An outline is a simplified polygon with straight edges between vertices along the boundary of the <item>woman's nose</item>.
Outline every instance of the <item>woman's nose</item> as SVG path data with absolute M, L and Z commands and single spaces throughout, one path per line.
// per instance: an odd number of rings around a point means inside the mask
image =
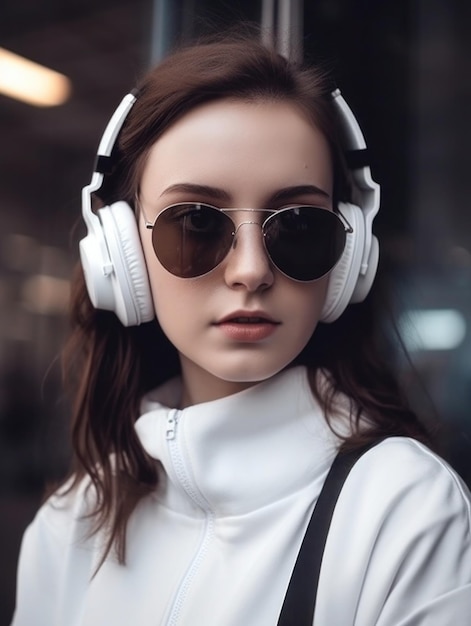
M 226 283 L 232 287 L 242 286 L 252 292 L 269 288 L 273 284 L 274 275 L 271 263 L 265 250 L 261 225 L 255 222 L 243 222 L 236 229 L 232 246 L 226 261 L 225 274 Z

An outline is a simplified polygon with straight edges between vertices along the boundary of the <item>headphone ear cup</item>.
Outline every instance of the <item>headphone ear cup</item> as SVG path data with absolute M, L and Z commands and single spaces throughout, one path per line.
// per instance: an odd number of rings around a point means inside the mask
M 339 210 L 346 220 L 353 227 L 353 232 L 347 235 L 345 249 L 339 261 L 330 274 L 325 304 L 322 311 L 320 320 L 327 323 L 331 323 L 340 317 L 352 299 L 359 277 L 365 242 L 365 227 L 363 213 L 358 206 L 347 203 L 340 203 Z
M 132 326 L 151 321 L 155 315 L 145 262 L 135 216 L 131 208 L 126 202 L 121 201 L 102 208 L 97 212 L 101 225 L 100 229 L 94 229 L 80 244 L 80 250 L 88 291 L 92 302 L 96 308 L 114 311 L 124 326 Z M 101 260 L 103 256 L 100 249 L 100 237 L 104 240 L 111 262 L 111 268 L 104 268 Z

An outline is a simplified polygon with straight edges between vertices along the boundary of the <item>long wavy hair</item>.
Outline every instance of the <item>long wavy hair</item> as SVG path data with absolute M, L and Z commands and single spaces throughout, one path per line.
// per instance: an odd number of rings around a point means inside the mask
M 158 481 L 156 463 L 146 455 L 137 438 L 134 428 L 143 394 L 179 372 L 179 360 L 175 349 L 166 338 L 157 321 L 130 328 L 123 327 L 113 313 L 93 309 L 87 293 L 80 266 L 73 279 L 71 335 L 64 353 L 65 378 L 73 398 L 72 442 L 73 446 L 73 467 L 69 490 L 75 488 L 86 476 L 95 492 L 95 507 L 91 513 L 94 523 L 92 531 L 107 530 L 107 542 L 103 558 L 115 547 L 120 563 L 125 561 L 125 542 L 127 522 L 140 499 L 155 489 Z M 316 67 L 302 67 L 292 64 L 253 38 L 230 37 L 222 40 L 196 44 L 176 51 L 144 76 L 138 88 L 139 96 L 126 121 L 118 140 L 115 171 L 105 179 L 98 201 L 106 204 L 123 199 L 133 206 L 147 154 L 154 143 L 170 125 L 198 105 L 223 98 L 286 101 L 298 107 L 324 134 L 330 144 L 334 173 L 334 204 L 350 200 L 350 185 L 330 95 L 333 85 L 324 71 Z M 390 364 L 391 358 L 385 339 L 380 308 L 383 298 L 376 287 L 364 303 L 352 306 L 333 324 L 320 324 L 296 362 L 307 365 L 313 390 L 330 422 L 337 393 L 345 394 L 351 401 L 352 434 L 343 442 L 343 447 L 361 446 L 368 440 L 391 435 L 403 435 L 426 440 L 427 433 L 404 399 Z M 316 386 L 318 370 L 326 372 L 330 385 L 321 389 Z M 361 416 L 367 416 L 371 427 L 366 433 L 360 426 Z

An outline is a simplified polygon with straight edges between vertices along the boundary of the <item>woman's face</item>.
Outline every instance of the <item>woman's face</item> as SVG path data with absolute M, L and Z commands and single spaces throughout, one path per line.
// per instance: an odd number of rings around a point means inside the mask
M 290 364 L 307 343 L 317 325 L 326 295 L 327 277 L 308 283 L 297 282 L 282 274 L 270 261 L 265 252 L 260 224 L 267 217 L 266 213 L 230 212 L 236 226 L 242 224 L 237 232 L 237 243 L 218 266 L 206 275 L 195 278 L 180 278 L 169 273 L 156 258 L 151 241 L 151 231 L 145 227 L 145 220 L 152 222 L 165 207 L 176 203 L 201 202 L 222 208 L 277 209 L 295 204 L 314 205 L 332 209 L 333 174 L 328 144 L 322 133 L 310 124 L 294 105 L 282 102 L 250 102 L 225 100 L 202 105 L 191 111 L 170 127 L 151 148 L 141 179 L 139 226 L 158 322 L 180 355 L 183 378 L 183 406 L 219 398 L 241 390 L 274 375 Z

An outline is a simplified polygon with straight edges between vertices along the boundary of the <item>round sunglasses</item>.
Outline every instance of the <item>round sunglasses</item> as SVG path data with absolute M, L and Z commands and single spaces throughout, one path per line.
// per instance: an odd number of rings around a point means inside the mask
M 153 223 L 146 221 L 146 227 L 152 230 L 152 241 L 155 254 L 164 268 L 174 275 L 183 278 L 193 278 L 205 275 L 217 267 L 225 258 L 235 243 L 238 231 L 245 224 L 259 224 L 262 230 L 264 247 L 269 258 L 275 267 L 286 276 L 297 281 L 307 282 L 319 279 L 332 270 L 339 260 L 345 248 L 347 234 L 354 231 L 344 218 L 345 224 L 336 212 L 320 207 L 300 205 L 286 207 L 279 210 L 261 209 L 218 208 L 204 203 L 189 202 L 171 205 L 160 212 Z M 229 214 L 240 211 L 248 211 L 252 213 L 270 213 L 264 221 L 245 221 L 236 225 Z

